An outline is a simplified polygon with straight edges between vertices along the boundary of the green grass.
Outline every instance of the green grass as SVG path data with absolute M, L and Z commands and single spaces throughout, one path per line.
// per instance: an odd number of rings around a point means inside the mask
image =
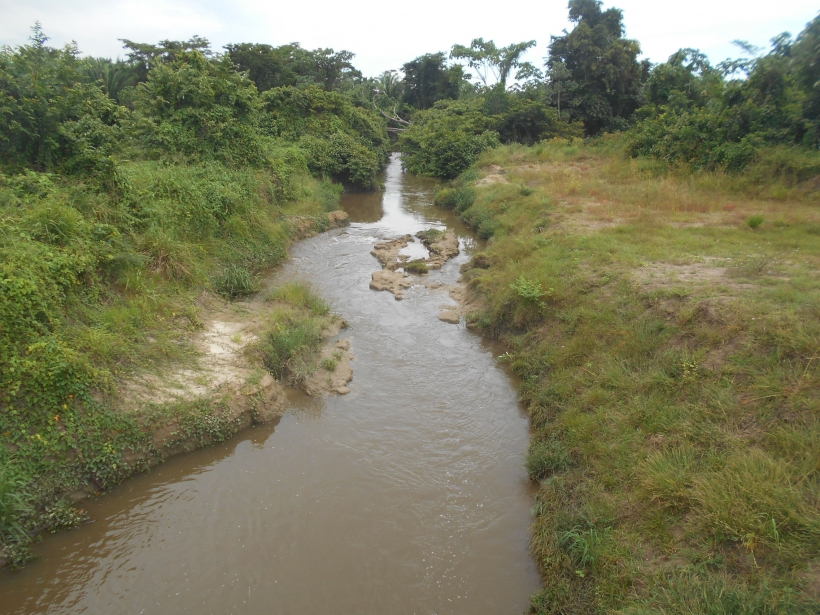
M 290 283 L 271 293 L 271 299 L 288 302 L 284 307 L 276 307 L 271 314 L 269 322 L 258 346 L 264 365 L 276 378 L 294 384 L 313 373 L 318 367 L 316 363 L 316 354 L 323 339 L 322 333 L 336 318 L 330 312 L 329 305 L 311 292 L 308 286 L 298 283 Z
M 422 260 L 414 260 L 403 264 L 403 268 L 407 273 L 418 274 L 425 274 L 429 273 L 429 269 L 426 263 Z
M 533 549 L 544 575 L 544 590 L 533 598 L 533 613 L 804 613 L 820 611 L 812 580 L 820 563 L 820 420 L 820 251 L 817 195 L 785 182 L 781 191 L 741 177 L 663 169 L 654 161 L 626 160 L 615 145 L 606 141 L 588 144 L 558 142 L 528 148 L 512 146 L 489 151 L 460 183 L 469 187 L 490 164 L 505 167 L 509 183 L 475 187 L 475 202 L 460 215 L 492 240 L 476 266 L 464 266 L 464 280 L 485 305 L 468 318 L 470 325 L 507 342 L 506 360 L 522 380 L 521 392 L 535 430 L 525 466 L 541 486 L 534 509 Z M 765 217 L 766 223 L 750 229 L 750 216 Z

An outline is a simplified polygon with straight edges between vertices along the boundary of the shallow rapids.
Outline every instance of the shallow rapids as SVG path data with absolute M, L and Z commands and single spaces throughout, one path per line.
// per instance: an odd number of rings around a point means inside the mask
M 351 325 L 341 336 L 352 340 L 354 377 L 349 395 L 314 400 L 294 391 L 291 409 L 277 425 L 249 429 L 226 443 L 172 459 L 148 473 L 129 480 L 109 494 L 84 504 L 94 522 L 47 538 L 35 551 L 39 559 L 21 571 L 0 573 L 0 613 L 179 614 L 471 614 L 521 614 L 540 584 L 536 566 L 528 551 L 532 488 L 522 467 L 528 440 L 528 421 L 516 399 L 515 384 L 494 359 L 501 352 L 461 325 L 439 322 L 440 306 L 453 302 L 445 290 L 417 286 L 407 291 L 403 301 L 368 288 L 372 273 L 381 267 L 370 251 L 377 242 L 432 227 L 454 229 L 459 236 L 462 254 L 418 281 L 454 284 L 476 241 L 455 218 L 431 205 L 436 183 L 403 174 L 397 157 L 387 168 L 385 193 L 344 195 L 342 204 L 353 225 L 298 243 L 289 264 L 274 274 L 275 280 L 306 279 Z

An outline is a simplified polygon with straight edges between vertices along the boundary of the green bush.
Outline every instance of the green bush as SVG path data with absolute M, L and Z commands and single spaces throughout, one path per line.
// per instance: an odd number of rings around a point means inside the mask
M 224 296 L 230 298 L 235 298 L 252 294 L 258 290 L 258 283 L 254 276 L 244 267 L 233 264 L 229 264 L 224 267 L 222 274 L 214 281 L 215 290 Z
M 414 260 L 403 264 L 403 268 L 405 272 L 413 274 L 425 274 L 429 273 L 429 269 L 426 263 L 422 260 Z
M 461 213 L 473 205 L 476 197 L 475 190 L 469 186 L 463 185 L 456 187 L 444 188 L 436 194 L 434 203 L 443 209 L 450 210 L 455 210 L 459 213 Z

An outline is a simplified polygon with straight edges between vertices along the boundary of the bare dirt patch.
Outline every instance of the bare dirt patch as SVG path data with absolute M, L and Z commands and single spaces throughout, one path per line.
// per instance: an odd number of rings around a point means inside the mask
M 478 187 L 491 185 L 496 184 L 506 184 L 510 182 L 503 175 L 497 174 L 490 174 L 479 180 L 474 185 Z
M 279 395 L 281 386 L 271 378 L 260 378 L 260 370 L 249 359 L 247 349 L 256 341 L 264 318 L 265 304 L 260 301 L 230 303 L 212 295 L 204 294 L 200 301 L 206 308 L 203 330 L 194 336 L 193 343 L 199 352 L 198 360 L 194 366 L 165 370 L 162 374 L 150 373 L 138 374 L 121 386 L 122 411 L 136 411 L 147 403 L 162 404 L 173 403 L 200 398 L 221 398 L 227 396 L 233 399 L 232 405 L 243 406 L 242 398 L 247 398 L 248 406 L 254 403 L 250 398 L 256 398 L 260 385 L 272 402 L 284 400 L 284 395 Z M 260 414 L 269 420 L 284 412 L 283 408 L 267 408 Z M 249 380 L 258 384 L 246 386 Z
M 658 262 L 647 264 L 633 272 L 635 278 L 645 290 L 654 290 L 684 285 L 740 290 L 752 288 L 753 285 L 738 282 L 730 276 L 724 259 L 707 259 L 702 262 L 698 262 L 686 264 L 677 264 Z

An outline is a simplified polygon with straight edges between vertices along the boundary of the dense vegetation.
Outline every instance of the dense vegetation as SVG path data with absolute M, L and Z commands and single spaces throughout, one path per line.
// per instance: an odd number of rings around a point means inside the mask
M 291 218 L 314 220 L 316 229 L 327 225 L 326 212 L 335 208 L 340 190 L 330 180 L 367 188 L 375 186 L 389 147 L 383 118 L 336 88 L 349 75 L 344 65 L 335 72 L 336 55 L 324 51 L 299 55 L 299 76 L 309 79 L 297 90 L 289 76 L 260 95 L 258 86 L 226 55 L 213 54 L 203 39 L 147 45 L 126 42 L 131 54 L 126 62 L 82 58 L 76 48 L 53 49 L 38 26 L 29 45 L 0 51 L 0 371 L 0 540 L 4 556 L 20 562 L 33 533 L 77 522 L 65 495 L 90 483 L 104 489 L 154 456 L 149 417 L 119 411 L 119 384 L 136 370 L 159 370 L 165 363 L 196 360 L 189 334 L 200 326 L 197 298 L 205 288 L 229 298 L 255 292 L 258 272 L 283 260 L 297 227 Z M 207 408 L 179 407 L 176 418 L 192 430 L 211 428 L 211 437 L 226 437 L 231 431 L 206 422 Z
M 418 72 L 404 70 L 413 78 L 409 83 L 391 83 L 395 103 L 417 102 L 417 90 L 426 92 L 425 103 L 403 109 L 413 124 L 399 127 L 405 167 L 414 172 L 452 179 L 474 162 L 480 153 L 500 143 L 531 144 L 551 138 L 627 131 L 630 156 L 651 156 L 672 165 L 684 165 L 697 169 L 741 172 L 763 160 L 772 173 L 798 182 L 817 175 L 817 150 L 820 145 L 820 18 L 815 18 L 795 40 L 787 32 L 773 39 L 770 53 L 763 55 L 745 43 L 738 43 L 749 57 L 722 62 L 714 67 L 698 50 L 682 49 L 665 62 L 652 67 L 648 61 L 638 61 L 640 43 L 624 38 L 623 13 L 617 8 L 603 10 L 599 0 L 569 0 L 569 17 L 575 28 L 552 39 L 543 72 L 518 58 L 532 41 L 497 49 L 492 41 L 474 40 L 470 47 L 454 45 L 450 58 L 464 60 L 478 75 L 478 84 L 463 80 L 470 76 L 462 71 L 461 88 L 435 86 L 450 83 L 442 55 L 423 57 L 429 67 L 420 83 Z M 512 75 L 516 83 L 507 85 Z

